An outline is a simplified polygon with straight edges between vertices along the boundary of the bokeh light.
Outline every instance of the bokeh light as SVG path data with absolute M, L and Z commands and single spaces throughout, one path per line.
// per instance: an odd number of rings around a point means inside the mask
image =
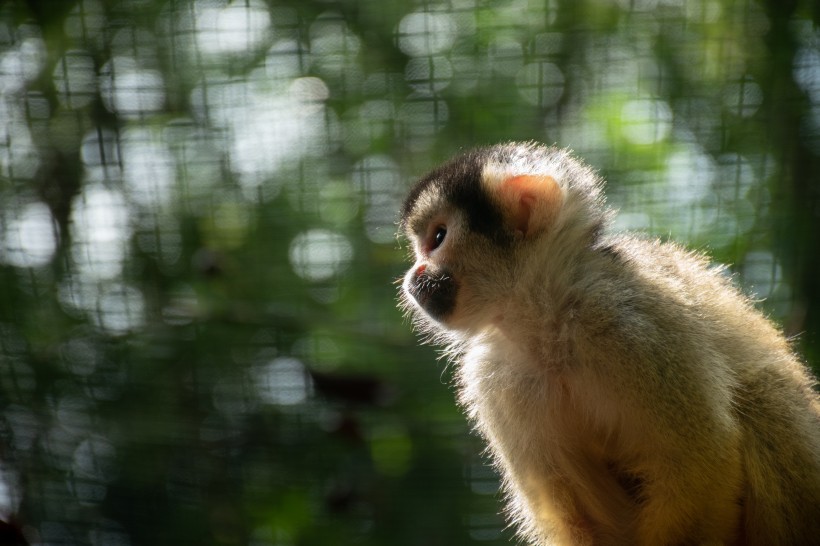
M 452 397 L 453 370 L 430 347 L 421 347 L 395 303 L 408 248 L 395 232 L 402 199 L 415 178 L 459 150 L 505 140 L 532 140 L 569 147 L 605 176 L 607 201 L 618 210 L 613 230 L 631 229 L 707 252 L 795 341 L 811 363 L 820 355 L 818 279 L 820 188 L 820 40 L 815 7 L 807 0 L 790 3 L 645 0 L 430 2 L 243 0 L 69 0 L 62 2 L 7 1 L 0 6 L 0 518 L 34 545 L 175 544 L 325 545 L 508 544 L 514 539 L 499 510 L 499 483 Z

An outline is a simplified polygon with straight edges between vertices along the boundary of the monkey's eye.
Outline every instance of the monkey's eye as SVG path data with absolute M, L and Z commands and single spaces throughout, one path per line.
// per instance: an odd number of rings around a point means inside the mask
M 444 241 L 446 236 L 447 230 L 445 226 L 439 226 L 435 228 L 435 229 L 429 241 L 429 251 L 432 251 L 438 248 Z

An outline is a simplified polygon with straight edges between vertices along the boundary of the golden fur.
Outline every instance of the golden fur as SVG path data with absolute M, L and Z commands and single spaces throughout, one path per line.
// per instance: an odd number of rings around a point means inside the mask
M 652 546 L 680 544 L 775 545 L 820 543 L 820 403 L 811 378 L 778 330 L 705 258 L 676 246 L 629 235 L 605 235 L 610 212 L 604 205 L 598 176 L 563 150 L 536 145 L 511 143 L 472 152 L 431 173 L 413 189 L 403 210 L 401 227 L 412 244 L 416 262 L 404 279 L 401 301 L 418 330 L 445 347 L 446 354 L 458 364 L 459 401 L 487 442 L 508 494 L 510 516 L 525 539 L 534 544 L 631 544 Z M 440 247 L 429 238 L 430 226 L 447 229 Z M 484 206 L 484 198 L 499 215 L 476 214 L 469 208 Z

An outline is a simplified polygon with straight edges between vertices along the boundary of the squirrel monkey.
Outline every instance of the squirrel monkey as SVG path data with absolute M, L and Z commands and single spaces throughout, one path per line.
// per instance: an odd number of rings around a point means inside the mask
M 601 178 L 567 151 L 531 143 L 509 143 L 471 151 L 432 171 L 412 188 L 401 210 L 400 228 L 411 242 L 416 261 L 402 281 L 401 305 L 428 340 L 445 345 L 447 356 L 457 362 L 458 400 L 489 446 L 509 499 L 509 514 L 524 538 L 534 544 L 587 545 L 820 545 L 820 402 L 811 377 L 777 329 L 707 260 L 674 244 L 605 233 L 611 212 L 604 203 Z

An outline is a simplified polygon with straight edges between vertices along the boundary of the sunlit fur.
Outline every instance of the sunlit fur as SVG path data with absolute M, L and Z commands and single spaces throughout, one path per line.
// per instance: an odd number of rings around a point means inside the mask
M 533 144 L 510 143 L 473 152 L 434 171 L 412 190 L 403 210 L 401 228 L 412 247 L 414 265 L 404 280 L 399 303 L 427 342 L 443 345 L 446 356 L 456 363 L 460 403 L 485 439 L 504 481 L 510 517 L 524 539 L 537 544 L 727 544 L 766 545 L 819 543 L 820 538 L 820 404 L 811 378 L 780 334 L 707 258 L 674 245 L 627 235 L 608 235 L 606 229 L 611 213 L 604 205 L 599 177 L 565 151 Z M 533 208 L 533 214 L 550 214 L 546 229 L 521 235 L 505 225 L 504 180 L 523 174 L 551 175 L 561 190 L 560 211 Z M 427 316 L 405 289 L 417 267 L 448 267 L 461 284 L 454 312 L 440 323 Z M 474 217 L 459 203 L 459 192 L 470 192 L 473 183 L 503 211 L 498 229 Z M 447 222 L 448 234 L 441 248 L 426 254 L 420 240 L 432 219 Z M 464 179 L 476 160 L 483 163 L 476 180 Z

